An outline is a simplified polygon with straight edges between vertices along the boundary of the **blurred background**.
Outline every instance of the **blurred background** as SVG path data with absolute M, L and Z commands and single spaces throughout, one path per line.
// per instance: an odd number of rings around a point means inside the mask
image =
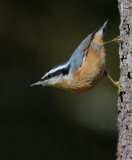
M 67 61 L 81 41 L 89 34 L 104 23 L 107 19 L 111 19 L 111 28 L 106 35 L 105 41 L 110 40 L 119 35 L 119 25 L 120 21 L 117 3 L 115 0 L 78 0 L 62 1 L 58 0 L 54 1 L 34 0 L 0 0 L 0 75 L 1 73 L 0 83 L 0 160 L 34 160 L 38 159 L 41 160 L 85 160 L 89 159 L 96 160 L 101 160 L 105 159 L 110 160 L 116 158 L 117 128 L 116 124 L 117 114 L 117 88 L 111 84 L 108 78 L 103 79 L 97 86 L 88 92 L 80 95 L 74 95 L 58 89 L 49 87 L 30 87 L 31 84 L 39 80 L 43 75 L 46 70 L 50 67 Z M 106 67 L 113 79 L 118 80 L 119 76 L 118 44 L 111 43 L 106 46 Z

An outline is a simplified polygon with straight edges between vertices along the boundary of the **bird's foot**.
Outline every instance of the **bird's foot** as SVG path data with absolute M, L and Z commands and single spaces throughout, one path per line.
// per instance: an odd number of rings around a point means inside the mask
M 114 81 L 113 84 L 117 87 L 120 92 L 121 90 L 121 83 L 120 85 L 119 81 Z
M 121 37 L 119 36 L 115 38 L 114 39 L 103 43 L 103 45 L 114 42 L 121 43 L 123 41 L 119 38 Z
M 114 81 L 108 73 L 107 74 L 108 78 L 110 79 L 113 84 L 117 87 L 120 92 L 121 89 L 121 83 L 120 85 L 119 81 Z

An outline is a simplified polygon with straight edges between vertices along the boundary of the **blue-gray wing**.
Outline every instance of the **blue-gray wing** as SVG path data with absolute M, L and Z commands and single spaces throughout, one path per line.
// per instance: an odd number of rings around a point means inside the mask
M 78 46 L 72 55 L 69 61 L 70 61 L 70 67 L 71 65 L 70 70 L 74 71 L 73 70 L 75 70 L 75 71 L 78 70 L 80 68 L 83 62 L 83 58 L 85 58 L 87 54 L 90 43 L 94 35 L 94 33 L 91 34 L 83 40 L 79 46 Z

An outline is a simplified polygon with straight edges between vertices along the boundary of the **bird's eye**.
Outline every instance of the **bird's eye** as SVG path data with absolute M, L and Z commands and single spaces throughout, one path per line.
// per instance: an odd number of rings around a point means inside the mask
M 46 77 L 51 78 L 52 76 L 52 74 L 50 74 Z

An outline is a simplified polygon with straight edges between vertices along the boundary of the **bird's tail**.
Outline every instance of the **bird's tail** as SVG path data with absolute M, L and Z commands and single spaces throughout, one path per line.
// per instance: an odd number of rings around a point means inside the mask
M 98 29 L 97 34 L 99 34 L 103 36 L 105 35 L 105 34 L 109 29 L 111 25 L 110 22 L 110 20 L 108 20 Z

